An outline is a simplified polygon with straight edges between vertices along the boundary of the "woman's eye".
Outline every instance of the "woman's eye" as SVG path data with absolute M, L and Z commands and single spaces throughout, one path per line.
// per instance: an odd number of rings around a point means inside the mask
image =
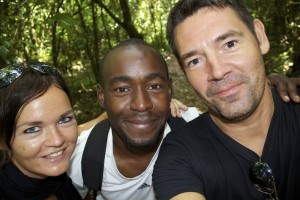
M 32 127 L 27 129 L 23 132 L 26 133 L 35 133 L 39 131 L 41 129 L 38 127 Z
M 63 117 L 58 123 L 58 124 L 62 124 L 70 122 L 73 118 L 74 117 Z

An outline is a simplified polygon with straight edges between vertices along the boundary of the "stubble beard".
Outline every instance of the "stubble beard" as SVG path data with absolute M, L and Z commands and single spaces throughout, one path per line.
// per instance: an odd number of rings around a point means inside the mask
M 257 74 L 256 78 L 252 79 L 245 77 L 242 78 L 244 83 L 242 84 L 246 84 L 248 89 L 242 89 L 246 92 L 240 98 L 236 100 L 230 101 L 230 97 L 227 99 L 229 103 L 222 103 L 220 99 L 212 99 L 211 101 L 201 98 L 205 103 L 208 107 L 211 114 L 218 116 L 226 120 L 235 121 L 240 121 L 245 119 L 252 115 L 258 107 L 260 103 L 264 93 L 265 85 L 266 84 L 264 80 L 265 76 Z
M 164 127 L 156 133 L 152 138 L 147 140 L 135 139 L 130 138 L 127 133 L 123 131 L 120 133 L 118 135 L 126 146 L 129 148 L 133 148 L 142 150 L 146 151 L 145 150 L 151 149 L 155 146 L 156 146 L 161 142 L 164 131 Z

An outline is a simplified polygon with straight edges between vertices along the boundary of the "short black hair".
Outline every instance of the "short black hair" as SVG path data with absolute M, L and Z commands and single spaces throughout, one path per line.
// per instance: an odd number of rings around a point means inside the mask
M 99 76 L 99 83 L 102 87 L 103 85 L 103 71 L 105 63 L 106 63 L 107 57 L 113 51 L 122 47 L 129 46 L 145 46 L 150 48 L 155 52 L 156 52 L 159 57 L 160 57 L 162 62 L 166 68 L 167 77 L 165 78 L 169 79 L 169 74 L 167 64 L 163 56 L 152 46 L 143 40 L 135 38 L 131 38 L 121 42 L 115 46 L 108 52 L 105 54 L 100 63 L 99 68 L 98 74 Z

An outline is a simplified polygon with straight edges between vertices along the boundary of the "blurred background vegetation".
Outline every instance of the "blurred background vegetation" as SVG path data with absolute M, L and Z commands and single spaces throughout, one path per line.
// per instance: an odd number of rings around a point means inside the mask
M 103 111 L 96 99 L 95 87 L 97 79 L 97 68 L 103 55 L 112 47 L 122 40 L 132 37 L 143 39 L 157 48 L 165 57 L 169 65 L 174 84 L 174 97 L 180 100 L 189 106 L 196 106 L 201 110 L 205 109 L 188 85 L 174 58 L 170 52 L 165 36 L 165 26 L 169 10 L 176 1 L 172 0 L 47 0 L 0 0 L 0 68 L 12 63 L 33 60 L 38 60 L 51 63 L 58 67 L 66 77 L 73 96 L 74 103 L 79 123 L 87 121 L 95 117 Z M 264 23 L 271 45 L 271 50 L 266 57 L 267 73 L 276 72 L 292 76 L 300 76 L 300 0 L 246 0 L 247 5 L 251 8 L 253 16 L 261 19 Z

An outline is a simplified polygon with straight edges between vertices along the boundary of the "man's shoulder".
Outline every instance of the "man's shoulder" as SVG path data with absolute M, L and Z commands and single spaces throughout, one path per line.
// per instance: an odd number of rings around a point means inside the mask
M 201 114 L 198 114 L 198 116 L 190 121 L 179 128 L 172 131 L 172 134 L 168 134 L 168 138 L 172 138 L 176 140 L 189 140 L 193 138 L 197 135 L 204 133 L 206 133 L 211 126 L 208 124 L 210 124 L 209 120 L 209 116 L 207 112 L 205 112 Z
M 84 151 L 86 144 L 86 143 L 91 132 L 93 128 L 92 126 L 90 129 L 82 131 L 78 137 L 76 147 L 72 155 L 71 160 L 71 166 L 74 165 L 78 165 L 76 164 L 81 163 L 82 155 Z
M 97 141 L 97 144 L 101 138 L 101 142 L 103 139 L 107 140 L 107 137 L 110 128 L 110 125 L 108 124 L 102 124 L 106 122 L 105 120 L 100 122 L 99 122 L 93 126 L 86 130 L 85 130 L 80 133 L 78 138 L 76 147 L 74 151 L 73 156 L 77 155 L 78 156 L 77 154 L 79 154 L 79 156 L 82 156 L 83 153 L 88 142 L 88 145 L 94 144 L 94 141 Z M 106 127 L 103 129 L 104 125 Z M 102 132 L 105 131 L 106 133 Z M 106 137 L 104 137 L 102 136 L 106 136 Z M 106 142 L 107 141 L 103 142 L 106 143 Z M 107 128 L 108 130 L 105 129 Z M 97 134 L 100 133 L 102 134 Z M 97 137 L 100 136 L 101 136 L 101 137 Z M 90 139 L 88 138 L 91 137 Z M 96 139 L 98 140 L 93 140 Z
M 298 116 L 300 113 L 300 103 L 295 102 L 291 100 L 287 102 L 284 102 L 280 96 L 280 95 L 277 89 L 273 88 L 272 89 L 272 95 L 274 103 L 275 109 L 280 110 L 287 110 L 291 112 L 285 112 L 288 113 L 296 113 Z M 300 94 L 300 87 L 298 87 L 297 90 L 298 94 Z

